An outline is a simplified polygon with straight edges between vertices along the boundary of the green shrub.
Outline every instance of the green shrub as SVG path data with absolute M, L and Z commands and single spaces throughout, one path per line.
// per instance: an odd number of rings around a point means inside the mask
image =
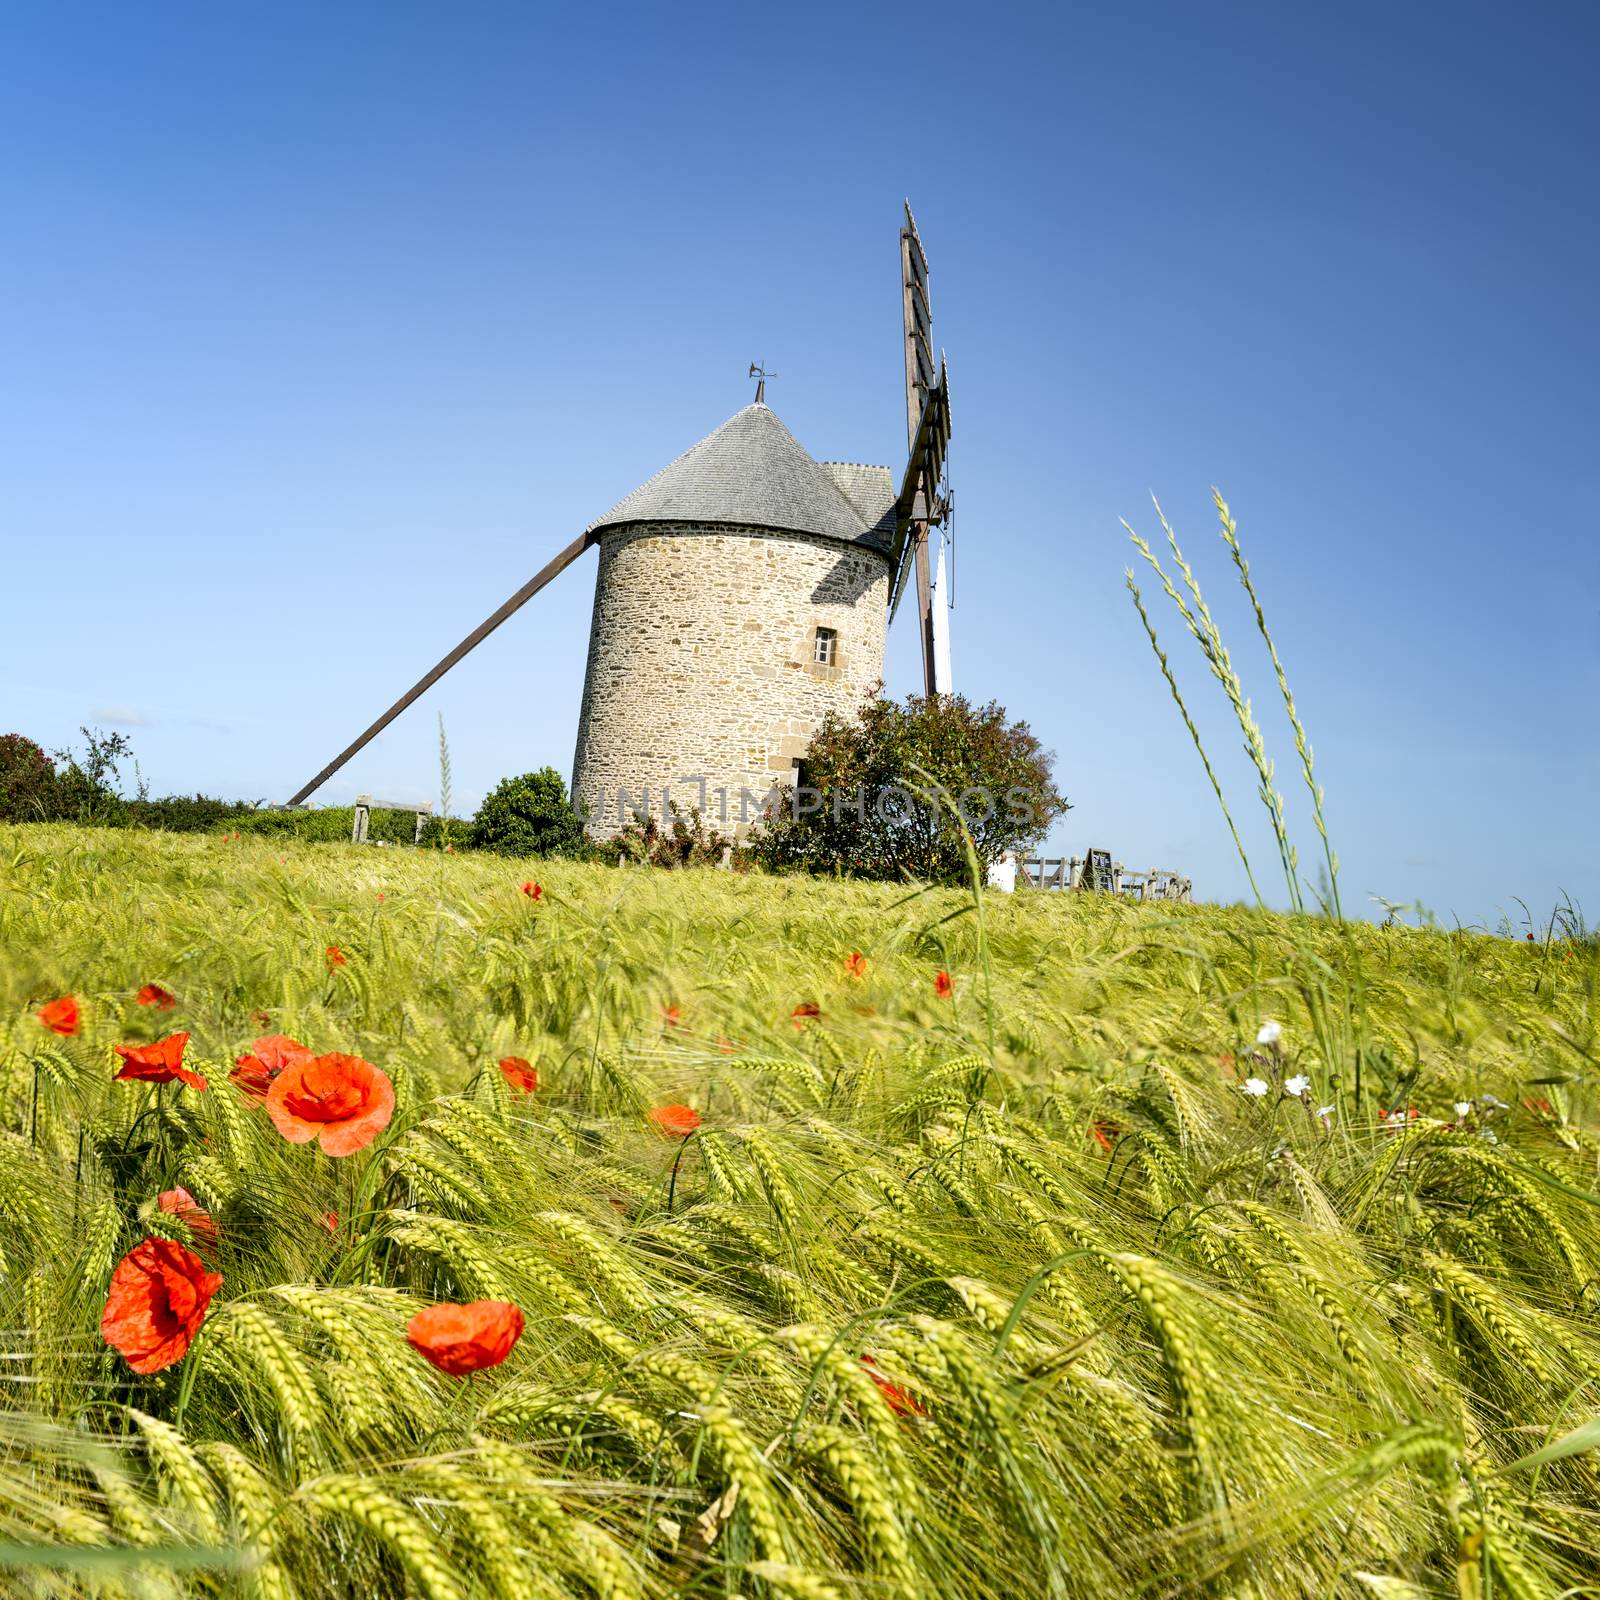
M 58 779 L 53 762 L 41 747 L 23 735 L 14 733 L 0 736 L 0 821 L 15 823 L 50 820 L 59 814 Z
M 723 836 L 706 823 L 698 807 L 685 812 L 673 801 L 670 826 L 664 828 L 656 817 L 635 812 L 631 820 L 614 836 L 590 848 L 593 858 L 611 866 L 623 859 L 635 864 L 669 868 L 718 865 L 733 840 Z
M 425 820 L 419 844 L 422 848 L 440 850 L 448 848 L 457 851 L 471 848 L 471 822 L 455 817 L 430 816 Z
M 346 806 L 284 811 L 260 810 L 231 819 L 223 818 L 222 826 L 229 831 L 296 839 L 302 842 L 350 842 L 354 824 L 354 807 Z M 374 809 L 369 812 L 368 835 L 370 841 L 410 845 L 415 842 L 416 816 L 415 811 Z
M 199 794 L 132 799 L 124 802 L 124 817 L 127 825 L 168 832 L 204 832 L 223 827 L 232 829 L 246 826 L 244 819 L 258 815 L 258 803 L 224 800 Z
M 125 734 L 79 727 L 85 743 L 83 757 L 68 749 L 55 752 L 55 760 L 63 764 L 56 777 L 56 817 L 65 821 L 102 826 L 121 826 L 127 822 L 126 803 L 120 793 L 119 761 L 131 757 L 131 743 Z
M 583 853 L 585 842 L 581 821 L 570 802 L 564 781 L 554 768 L 546 767 L 536 772 L 504 779 L 483 802 L 474 819 L 469 841 L 476 848 L 513 856 L 576 856 Z
M 853 721 L 830 712 L 810 746 L 793 793 L 764 819 L 751 841 L 756 862 L 771 871 L 801 870 L 875 879 L 913 878 L 947 884 L 964 882 L 968 874 L 962 823 L 970 834 L 981 869 L 1006 852 L 1035 846 L 1069 806 L 1052 779 L 1052 758 L 1023 722 L 1011 723 L 997 702 L 977 708 L 960 695 L 930 697 L 910 696 L 903 705 L 878 697 L 868 702 Z

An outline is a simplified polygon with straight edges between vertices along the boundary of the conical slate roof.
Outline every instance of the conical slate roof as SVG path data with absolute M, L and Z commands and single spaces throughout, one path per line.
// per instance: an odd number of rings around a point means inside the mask
M 817 534 L 847 542 L 880 546 L 886 543 L 882 524 L 894 497 L 887 468 L 854 468 L 854 473 L 881 475 L 881 484 L 852 479 L 848 495 L 835 473 L 816 463 L 769 408 L 760 402 L 745 407 L 589 526 L 591 531 L 639 522 L 673 522 L 745 525 Z

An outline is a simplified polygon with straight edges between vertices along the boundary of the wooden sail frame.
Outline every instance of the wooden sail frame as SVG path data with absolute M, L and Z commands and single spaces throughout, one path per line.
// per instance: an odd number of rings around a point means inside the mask
M 932 321 L 927 259 L 908 201 L 900 239 L 908 456 L 896 505 L 896 525 L 890 553 L 891 580 L 888 604 L 890 622 L 897 613 L 909 579 L 915 575 L 925 693 L 931 698 L 936 692 L 931 578 L 928 554 L 928 530 L 943 520 L 943 502 L 940 491 L 951 432 L 948 371 L 942 351 L 935 367 L 931 334 Z

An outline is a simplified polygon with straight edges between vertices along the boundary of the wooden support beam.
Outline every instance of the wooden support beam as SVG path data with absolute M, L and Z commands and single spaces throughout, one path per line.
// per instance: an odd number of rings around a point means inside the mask
M 587 532 L 571 543 L 452 650 L 355 740 L 292 797 L 288 805 L 298 805 L 323 784 L 466 655 L 531 598 L 563 571 L 597 539 L 597 535 Z

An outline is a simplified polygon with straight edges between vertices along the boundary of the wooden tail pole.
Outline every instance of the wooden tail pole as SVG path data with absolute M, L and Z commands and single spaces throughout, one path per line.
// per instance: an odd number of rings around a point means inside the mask
M 462 641 L 317 775 L 293 795 L 288 804 L 298 805 L 314 792 L 486 637 L 574 561 L 596 540 L 594 534 L 586 533 L 571 543 Z

